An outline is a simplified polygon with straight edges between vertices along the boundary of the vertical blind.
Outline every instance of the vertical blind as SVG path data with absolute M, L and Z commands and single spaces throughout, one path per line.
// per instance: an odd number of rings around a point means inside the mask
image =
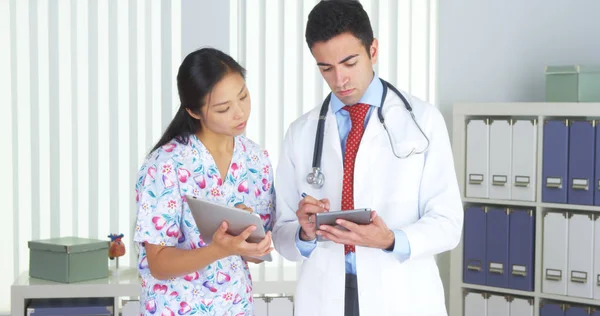
M 320 105 L 330 90 L 323 79 L 305 42 L 304 33 L 309 12 L 320 0 L 287 1 L 283 0 L 230 0 L 231 17 L 230 54 L 247 69 L 247 84 L 251 94 L 252 112 L 247 129 L 247 135 L 268 149 L 275 168 L 278 161 L 284 134 L 290 124 L 300 115 Z M 435 104 L 437 45 L 437 0 L 360 0 L 370 18 L 374 33 L 379 42 L 379 59 L 374 68 L 377 74 L 402 90 L 410 92 L 416 97 Z M 252 268 L 255 280 L 274 281 L 295 280 L 297 265 L 275 254 L 274 261 Z
M 0 99 L 2 111 L 0 118 L 0 137 L 5 151 L 0 157 L 2 168 L 0 187 L 3 202 L 2 221 L 2 254 L 0 274 L 0 312 L 9 311 L 10 285 L 19 274 L 28 269 L 29 256 L 27 242 L 31 240 L 67 236 L 77 236 L 108 240 L 109 233 L 125 233 L 129 254 L 121 259 L 121 266 L 135 265 L 135 253 L 130 244 L 135 210 L 134 186 L 137 172 L 143 159 L 173 116 L 179 105 L 174 78 L 181 59 L 181 0 L 163 1 L 128 0 L 5 0 L 0 2 Z

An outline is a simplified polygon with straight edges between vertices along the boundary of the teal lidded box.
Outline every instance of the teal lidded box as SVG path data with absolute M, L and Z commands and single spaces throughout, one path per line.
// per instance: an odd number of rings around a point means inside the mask
M 600 65 L 570 65 L 568 66 L 547 66 L 545 71 L 546 79 L 546 96 L 545 100 L 548 102 L 600 102 Z
M 69 283 L 104 278 L 108 277 L 108 255 L 109 241 L 75 237 L 62 237 L 43 240 L 29 241 L 28 245 L 30 250 L 29 271 L 30 278 L 31 277 L 65 283 Z
M 573 65 L 574 66 L 547 66 L 545 71 L 546 79 L 546 96 L 545 100 L 548 102 L 578 102 L 578 67 Z
M 579 68 L 579 81 L 578 86 L 579 98 L 579 102 L 600 102 L 600 65 L 580 65 Z

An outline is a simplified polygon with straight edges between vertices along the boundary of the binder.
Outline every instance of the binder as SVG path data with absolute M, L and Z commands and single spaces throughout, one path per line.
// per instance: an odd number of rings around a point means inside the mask
M 600 219 L 599 221 L 600 215 L 595 214 L 594 219 L 594 272 L 592 281 L 594 290 L 594 299 L 600 300 Z
M 595 177 L 593 186 L 594 193 L 595 191 L 594 198 L 594 204 L 600 206 L 600 128 L 596 126 L 595 137 L 595 155 L 596 159 L 595 164 Z M 600 121 L 595 121 L 596 125 L 599 125 Z
M 589 308 L 582 306 L 569 306 L 567 305 L 565 309 L 565 316 L 588 316 L 590 315 L 589 310 Z
M 569 145 L 568 198 L 567 200 L 569 204 L 589 205 L 594 205 L 594 197 L 595 189 L 593 184 L 595 177 L 594 173 L 595 161 L 595 121 L 572 121 L 569 133 Z
M 530 201 L 535 201 L 536 197 L 536 182 L 537 136 L 537 120 L 517 120 L 513 122 L 512 130 L 512 157 L 511 168 L 512 166 L 511 197 L 512 200 Z
M 509 215 L 508 209 L 496 208 L 490 208 L 487 213 L 486 226 L 486 231 L 487 235 L 486 239 L 487 255 L 487 272 L 486 281 L 488 286 L 508 288 L 508 255 L 509 251 L 508 246 Z
M 510 315 L 513 316 L 533 316 L 533 309 L 534 311 L 533 303 L 533 299 L 514 298 L 510 303 Z
M 491 120 L 490 127 L 490 139 L 489 170 L 490 176 L 489 199 L 510 200 L 511 196 L 511 188 L 510 184 L 512 176 L 511 175 L 512 128 L 510 120 Z
M 463 282 L 473 284 L 486 285 L 486 245 L 485 241 L 486 235 L 486 209 L 482 207 L 469 207 L 465 210 L 464 219 L 464 227 L 463 274 Z
M 467 292 L 465 296 L 464 316 L 486 316 L 487 306 L 487 298 L 488 294 L 484 293 L 471 292 Z
M 593 263 L 593 255 L 594 223 L 592 215 L 578 214 L 573 214 L 569 213 L 568 244 L 568 289 L 567 294 L 571 296 L 589 298 L 593 297 L 592 271 Z
M 567 203 L 567 194 L 568 152 L 569 131 L 568 124 L 568 120 L 548 120 L 544 122 L 542 179 L 543 177 L 542 198 L 542 202 L 553 203 Z
M 467 122 L 466 159 L 466 197 L 477 198 L 489 198 L 488 176 L 489 168 L 489 119 L 484 120 L 470 120 Z
M 543 246 L 542 278 L 542 291 L 545 293 L 563 295 L 567 295 L 567 257 L 568 235 L 568 228 L 567 213 L 562 213 L 548 212 L 544 214 Z
M 529 210 L 511 209 L 509 216 L 510 221 L 509 226 L 509 274 L 508 287 L 514 289 L 526 291 L 534 291 L 534 276 L 535 234 L 535 218 L 533 210 Z
M 502 296 L 494 295 L 490 295 L 488 299 L 487 306 L 487 316 L 510 316 L 510 306 L 508 301 L 506 297 Z
M 553 302 L 545 302 L 541 304 L 540 312 L 540 316 L 565 316 L 564 305 L 562 304 L 557 303 Z

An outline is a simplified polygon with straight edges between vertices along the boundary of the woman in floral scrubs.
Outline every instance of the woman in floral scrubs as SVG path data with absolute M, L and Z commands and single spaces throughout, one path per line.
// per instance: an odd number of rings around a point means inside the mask
M 142 164 L 136 185 L 137 217 L 134 240 L 141 245 L 138 266 L 142 278 L 141 315 L 252 315 L 253 306 L 251 277 L 246 261 L 260 262 L 249 257 L 262 256 L 272 251 L 270 231 L 261 243 L 248 243 L 244 240 L 254 228 L 252 226 L 239 236 L 226 234 L 226 224 L 222 225 L 210 244 L 205 244 L 184 197 L 188 194 L 225 205 L 234 206 L 259 215 L 266 230 L 270 230 L 275 207 L 272 167 L 267 152 L 243 135 L 250 112 L 250 97 L 244 80 L 245 70 L 229 56 L 215 49 L 202 49 L 187 56 L 180 67 L 177 79 L 181 107 L 162 137 Z

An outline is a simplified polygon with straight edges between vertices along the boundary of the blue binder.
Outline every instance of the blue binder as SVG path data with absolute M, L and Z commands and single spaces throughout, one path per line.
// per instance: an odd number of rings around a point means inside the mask
M 592 183 L 593 190 L 595 193 L 594 204 L 600 206 L 600 128 L 596 126 L 595 145 L 595 155 L 596 159 L 595 166 L 595 177 L 593 185 Z M 597 126 L 600 122 L 600 121 L 596 121 Z
M 595 127 L 593 121 L 573 121 L 570 127 L 569 136 L 569 143 L 568 200 L 568 204 L 590 205 L 594 205 L 594 199 L 595 187 L 593 184 L 595 176 L 594 171 L 595 163 L 594 159 L 595 155 Z
M 533 211 L 529 210 L 520 210 L 516 209 L 511 211 L 509 216 L 510 220 L 509 227 L 509 274 L 508 287 L 514 289 L 526 291 L 534 291 L 534 271 L 535 241 L 535 217 Z
M 464 264 L 463 271 L 463 282 L 473 284 L 486 285 L 486 246 L 485 242 L 486 234 L 486 210 L 482 207 L 469 207 L 465 210 L 464 219 L 464 239 L 463 260 Z
M 580 306 L 571 306 L 566 309 L 565 316 L 590 316 L 590 314 L 588 312 L 586 307 Z
M 509 215 L 507 209 L 501 208 L 490 208 L 487 213 L 486 226 L 486 231 L 487 235 L 486 239 L 487 253 L 486 281 L 488 286 L 508 288 L 508 270 L 509 240 L 508 236 L 509 228 Z
M 541 307 L 540 312 L 540 316 L 566 316 L 564 311 L 563 310 L 561 305 L 557 303 L 549 303 L 547 302 Z
M 567 194 L 568 152 L 569 130 L 566 120 L 546 120 L 544 124 L 543 149 L 543 158 L 542 175 L 543 179 L 542 198 L 542 202 L 553 203 L 567 203 Z

